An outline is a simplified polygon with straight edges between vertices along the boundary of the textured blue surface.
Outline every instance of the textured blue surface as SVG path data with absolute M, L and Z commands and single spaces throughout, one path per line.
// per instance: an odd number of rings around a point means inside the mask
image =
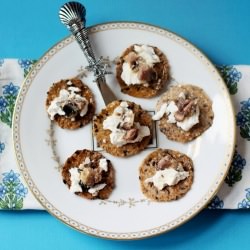
M 123 242 L 97 239 L 74 231 L 43 211 L 30 211 L 12 212 L 0 211 L 0 249 L 87 249 L 142 249 L 249 249 L 250 245 L 249 231 L 250 217 L 249 211 L 232 211 L 218 210 L 216 211 L 204 211 L 187 223 L 179 228 L 166 234 L 150 239 L 131 242 Z M 110 1 L 87 0 L 83 2 L 87 9 L 87 25 L 93 25 L 101 22 L 127 20 L 132 21 L 139 21 L 161 26 L 182 35 L 205 52 L 212 61 L 217 64 L 250 64 L 250 0 L 216 0 L 156 1 L 139 0 Z M 60 24 L 57 13 L 59 8 L 65 1 L 38 0 L 34 1 L 30 0 L 1 0 L 0 9 L 0 58 L 38 58 L 50 47 L 68 34 L 65 28 Z

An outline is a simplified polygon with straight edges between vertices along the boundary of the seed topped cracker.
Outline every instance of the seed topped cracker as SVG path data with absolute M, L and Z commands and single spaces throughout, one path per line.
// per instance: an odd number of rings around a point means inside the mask
M 133 155 L 138 153 L 147 147 L 151 140 L 152 136 L 152 122 L 151 115 L 140 107 L 140 106 L 132 102 L 126 101 L 115 101 L 111 103 L 96 116 L 94 117 L 93 122 L 93 132 L 96 138 L 98 145 L 111 154 L 115 156 L 123 157 Z
M 193 162 L 189 157 L 182 153 L 173 150 L 165 149 L 157 149 L 148 155 L 144 160 L 140 167 L 139 172 L 139 177 L 142 191 L 145 196 L 150 199 L 156 201 L 167 201 L 174 200 L 178 199 L 187 193 L 190 189 L 193 182 Z
M 83 150 L 78 150 L 71 156 L 67 159 L 63 167 L 62 172 L 63 181 L 69 188 L 71 192 L 79 196 L 89 199 L 107 199 L 111 193 L 115 185 L 114 169 L 110 161 L 105 158 L 101 153 L 85 149 Z
M 47 94 L 46 105 L 46 109 L 50 119 L 55 121 L 59 126 L 65 129 L 74 129 L 79 128 L 87 124 L 92 120 L 95 110 L 95 103 L 93 95 L 91 91 L 87 85 L 83 84 L 81 80 L 75 78 L 73 79 L 62 80 L 52 85 Z
M 156 113 L 153 117 L 154 120 L 159 120 L 159 127 L 162 133 L 166 135 L 168 139 L 180 142 L 187 142 L 192 140 L 201 135 L 205 131 L 212 125 L 214 116 L 212 108 L 212 102 L 206 94 L 202 89 L 196 86 L 192 85 L 180 85 L 172 87 L 166 92 L 162 95 L 157 104 L 156 109 Z
M 122 92 L 135 97 L 148 98 L 152 97 L 158 94 L 164 86 L 168 79 L 169 75 L 169 67 L 167 59 L 165 55 L 158 48 L 153 46 L 145 45 L 134 44 L 125 50 L 121 56 L 117 63 L 116 72 L 116 76 L 121 88 Z

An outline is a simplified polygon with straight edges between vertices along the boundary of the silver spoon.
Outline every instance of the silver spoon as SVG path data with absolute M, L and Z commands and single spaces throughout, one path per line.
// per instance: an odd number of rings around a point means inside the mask
M 81 4 L 77 2 L 68 2 L 61 7 L 59 12 L 59 16 L 62 23 L 67 26 L 67 28 L 71 31 L 83 52 L 89 64 L 88 69 L 94 72 L 95 80 L 96 81 L 104 101 L 106 105 L 113 101 L 117 99 L 114 94 L 106 83 L 105 74 L 107 74 L 106 67 L 102 62 L 100 58 L 100 60 L 96 60 L 94 53 L 92 49 L 90 41 L 88 37 L 88 29 L 85 27 L 86 19 L 85 20 L 86 11 L 85 7 Z

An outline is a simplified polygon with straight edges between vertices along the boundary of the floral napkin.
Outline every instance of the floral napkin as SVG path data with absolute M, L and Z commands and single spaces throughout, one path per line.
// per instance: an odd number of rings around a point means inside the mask
M 28 189 L 21 176 L 15 159 L 11 135 L 11 127 L 12 115 L 16 98 L 21 84 L 34 63 L 34 60 L 14 59 L 0 59 L 0 209 L 42 209 L 41 205 L 39 204 Z M 235 107 L 237 126 L 237 143 L 234 154 L 233 161 L 228 174 L 220 190 L 207 207 L 213 209 L 220 209 L 224 208 L 229 209 L 246 208 L 250 208 L 250 66 L 219 66 L 218 68 L 227 85 Z

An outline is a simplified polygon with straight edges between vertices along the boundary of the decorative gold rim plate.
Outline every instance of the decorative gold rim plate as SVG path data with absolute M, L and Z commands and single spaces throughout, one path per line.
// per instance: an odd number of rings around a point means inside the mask
M 123 159 L 117 159 L 104 152 L 105 156 L 110 159 L 116 169 L 117 183 L 115 190 L 107 201 L 88 201 L 71 194 L 62 182 L 60 173 L 54 166 L 63 162 L 74 150 L 86 147 L 91 149 L 100 150 L 96 146 L 91 134 L 91 124 L 75 132 L 63 130 L 51 125 L 46 113 L 45 106 L 46 93 L 51 84 L 64 78 L 69 78 L 78 74 L 80 69 L 87 65 L 85 59 L 72 36 L 66 38 L 54 46 L 38 61 L 29 74 L 23 84 L 16 103 L 13 119 L 13 138 L 16 157 L 20 170 L 29 188 L 37 199 L 46 210 L 61 221 L 79 231 L 98 237 L 114 239 L 139 239 L 157 235 L 175 228 L 186 222 L 203 209 L 219 189 L 228 171 L 235 146 L 235 126 L 233 109 L 229 94 L 223 81 L 216 69 L 203 53 L 190 43 L 179 36 L 167 30 L 147 24 L 132 22 L 115 22 L 96 25 L 90 28 L 90 38 L 94 45 L 96 56 L 104 56 L 111 61 L 121 54 L 125 48 L 134 43 L 143 43 L 155 45 L 161 49 L 168 57 L 171 70 L 171 77 L 179 83 L 189 83 L 200 86 L 206 91 L 213 102 L 215 117 L 212 127 L 201 136 L 191 143 L 184 144 L 168 141 L 162 133 L 156 128 L 155 135 L 156 139 L 148 149 L 136 156 Z M 145 156 L 156 147 L 163 147 L 178 150 L 189 155 L 194 160 L 195 176 L 192 188 L 183 198 L 177 201 L 162 203 L 149 202 L 140 191 L 138 176 L 139 165 Z M 127 99 L 138 103 L 148 111 L 153 112 L 156 101 L 160 97 L 144 100 L 123 95 L 119 90 L 114 74 L 107 77 L 108 83 L 120 99 Z M 97 88 L 93 82 L 93 76 L 89 72 L 82 80 L 92 88 L 97 100 L 97 113 L 104 106 Z M 114 64 L 110 69 L 114 72 Z

